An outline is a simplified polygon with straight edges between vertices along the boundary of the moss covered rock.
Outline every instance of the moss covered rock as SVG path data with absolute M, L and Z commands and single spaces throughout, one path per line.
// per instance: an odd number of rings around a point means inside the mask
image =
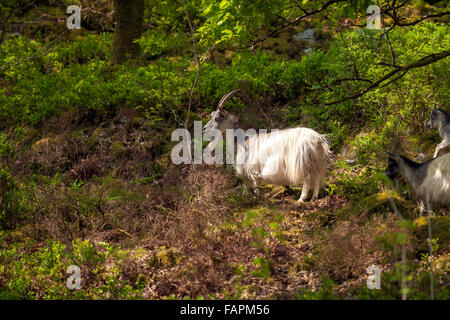
M 58 139 L 56 138 L 50 137 L 46 137 L 35 142 L 31 147 L 32 151 L 37 152 L 42 152 L 51 149 L 58 143 Z
M 406 205 L 406 201 L 402 198 L 395 192 L 390 191 L 377 193 L 363 199 L 356 203 L 352 203 L 336 213 L 335 215 L 338 217 L 346 217 L 350 215 L 358 214 L 364 212 L 383 212 L 387 209 L 393 210 L 390 203 L 389 203 L 391 198 L 394 199 L 396 204 L 401 208 Z
M 169 268 L 173 267 L 177 265 L 181 262 L 182 258 L 182 254 L 181 253 L 178 249 L 171 247 L 167 248 L 166 246 L 162 246 L 156 251 L 150 260 L 149 263 L 150 266 L 155 267 L 161 268 L 162 267 Z

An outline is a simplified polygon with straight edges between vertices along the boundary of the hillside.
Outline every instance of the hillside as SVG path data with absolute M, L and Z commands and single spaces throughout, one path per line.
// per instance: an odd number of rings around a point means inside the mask
M 419 216 L 419 206 L 412 187 L 403 180 L 396 189 L 384 174 L 389 152 L 396 152 L 421 163 L 430 158 L 441 139 L 437 130 L 424 127 L 433 105 L 449 111 L 450 94 L 449 61 L 450 35 L 448 4 L 414 0 L 398 10 L 410 19 L 389 31 L 366 28 L 366 1 L 355 1 L 355 6 L 332 5 L 332 10 L 312 7 L 318 3 L 303 1 L 307 11 L 291 11 L 305 17 L 278 30 L 291 16 L 278 0 L 266 8 L 263 1 L 243 1 L 240 7 L 233 1 L 146 1 L 139 55 L 122 63 L 114 63 L 114 1 L 72 1 L 83 6 L 79 31 L 66 28 L 66 1 L 22 1 L 19 9 L 7 1 L 1 2 L 0 82 L 0 299 L 402 299 L 430 299 L 430 265 L 433 270 L 434 299 L 450 300 L 450 219 L 448 207 L 433 206 L 435 216 Z M 284 129 L 303 125 L 326 135 L 334 155 L 318 199 L 299 204 L 301 186 L 278 186 L 260 182 L 256 192 L 247 179 L 237 176 L 231 165 L 173 164 L 171 150 L 177 143 L 170 138 L 175 129 L 187 128 L 193 135 L 194 121 L 208 122 L 221 97 L 239 87 L 242 95 L 231 98 L 223 108 L 239 117 L 243 129 Z M 81 287 L 75 291 L 66 286 L 68 266 L 79 266 L 82 276 Z M 367 289 L 368 266 L 380 266 L 382 289 Z M 428 225 L 431 222 L 433 260 L 430 259 Z M 436 16 L 408 25 L 413 20 L 432 13 Z M 376 83 L 394 69 L 393 77 Z M 394 18 L 387 16 L 384 23 L 391 24 Z

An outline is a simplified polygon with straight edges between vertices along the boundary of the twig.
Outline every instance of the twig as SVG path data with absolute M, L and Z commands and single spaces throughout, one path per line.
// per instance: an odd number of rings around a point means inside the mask
M 379 87 L 382 88 L 398 80 L 404 76 L 408 71 L 409 70 L 405 70 L 403 73 L 393 79 L 392 79 L 386 83 Z
M 197 68 L 197 70 L 195 76 L 194 81 L 190 90 L 190 95 L 187 114 L 184 126 L 186 130 L 189 119 L 192 103 L 192 99 L 194 90 L 199 76 L 200 68 L 198 57 L 197 53 L 195 40 L 194 35 L 194 31 L 189 14 L 187 8 L 185 0 L 183 0 L 184 10 L 186 17 L 187 18 L 190 31 L 192 40 L 194 57 Z
M 431 217 L 430 219 L 431 212 L 429 203 L 429 199 L 427 197 L 427 218 L 428 230 L 429 244 L 430 264 L 430 292 L 431 300 L 434 300 L 434 281 L 433 262 L 433 257 L 432 240 L 432 236 Z
M 447 11 L 435 14 L 425 16 L 411 22 L 405 23 L 403 23 L 399 20 L 402 20 L 396 16 L 395 16 L 388 11 L 384 11 L 384 13 L 393 19 L 394 22 L 393 25 L 402 26 L 412 26 L 417 24 L 425 20 L 433 18 L 437 18 L 445 16 L 450 14 L 450 11 Z
M 0 41 L 0 46 L 3 42 L 5 33 L 6 33 L 7 26 L 10 19 L 14 11 L 15 10 L 11 10 L 5 20 L 6 21 L 1 20 L 2 27 Z
M 406 275 L 406 244 L 407 243 L 402 243 L 402 275 L 401 282 L 402 296 L 402 300 L 407 300 L 407 296 Z M 396 215 L 399 217 L 400 221 L 404 221 L 404 219 L 394 200 L 392 196 L 390 196 L 389 199 L 391 205 Z M 397 124 L 397 131 L 395 135 L 394 134 L 393 149 L 392 151 L 396 151 L 396 149 L 398 145 L 398 135 L 397 133 L 399 128 L 402 121 L 400 118 Z M 404 228 L 405 242 L 406 242 L 406 236 L 408 232 L 408 231 L 405 224 Z
M 390 40 L 389 33 L 393 28 L 394 27 L 390 27 L 384 32 L 382 33 L 386 35 L 386 40 L 388 44 L 391 55 L 393 65 L 396 65 L 395 53 L 392 47 L 391 41 Z M 383 30 L 383 32 L 386 28 L 382 15 L 380 19 L 382 24 Z M 393 5 L 394 15 L 396 15 L 395 0 L 393 0 L 392 7 Z M 379 7 L 379 1 L 377 0 L 377 3 Z

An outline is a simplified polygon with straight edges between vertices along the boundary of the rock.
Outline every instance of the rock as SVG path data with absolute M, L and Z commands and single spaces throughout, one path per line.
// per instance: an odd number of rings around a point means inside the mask
M 168 248 L 162 245 L 149 261 L 149 265 L 153 267 L 173 267 L 177 265 L 181 262 L 182 258 L 182 254 L 177 249 L 172 247 Z
M 305 31 L 297 33 L 298 34 L 293 35 L 293 39 L 296 41 L 306 41 L 314 43 L 315 41 L 315 35 L 314 37 L 315 32 L 314 29 L 310 28 L 309 28 L 305 30 Z
M 312 54 L 313 50 L 313 46 L 315 45 L 316 41 L 315 34 L 315 30 L 311 28 L 309 28 L 304 31 L 293 35 L 292 38 L 297 42 L 301 43 L 306 48 L 302 50 L 306 56 Z
M 427 156 L 425 154 L 421 153 L 420 153 L 416 156 L 418 157 L 413 158 L 416 160 L 414 161 L 423 162 L 426 160 Z
M 304 48 L 304 52 L 307 56 L 308 55 L 312 54 L 313 50 L 313 48 L 306 48 L 305 50 Z

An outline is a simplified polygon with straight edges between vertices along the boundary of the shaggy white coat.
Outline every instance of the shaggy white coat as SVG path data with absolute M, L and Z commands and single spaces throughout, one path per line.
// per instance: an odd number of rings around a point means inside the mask
M 433 160 L 427 169 L 427 173 L 425 179 L 417 189 L 418 196 L 425 200 L 426 202 L 437 203 L 446 206 L 450 206 L 450 154 L 446 154 Z
M 255 135 L 248 138 L 247 144 L 247 148 L 238 148 L 237 155 L 238 160 L 242 152 L 246 152 L 244 164 L 236 164 L 236 168 L 237 174 L 249 177 L 255 185 L 258 179 L 272 184 L 295 186 L 303 182 L 302 194 L 299 201 L 305 201 L 309 190 L 310 186 L 314 184 L 314 190 L 313 199 L 318 197 L 321 184 L 326 174 L 330 160 L 331 154 L 328 143 L 324 135 L 318 133 L 311 129 L 299 127 L 263 134 Z

